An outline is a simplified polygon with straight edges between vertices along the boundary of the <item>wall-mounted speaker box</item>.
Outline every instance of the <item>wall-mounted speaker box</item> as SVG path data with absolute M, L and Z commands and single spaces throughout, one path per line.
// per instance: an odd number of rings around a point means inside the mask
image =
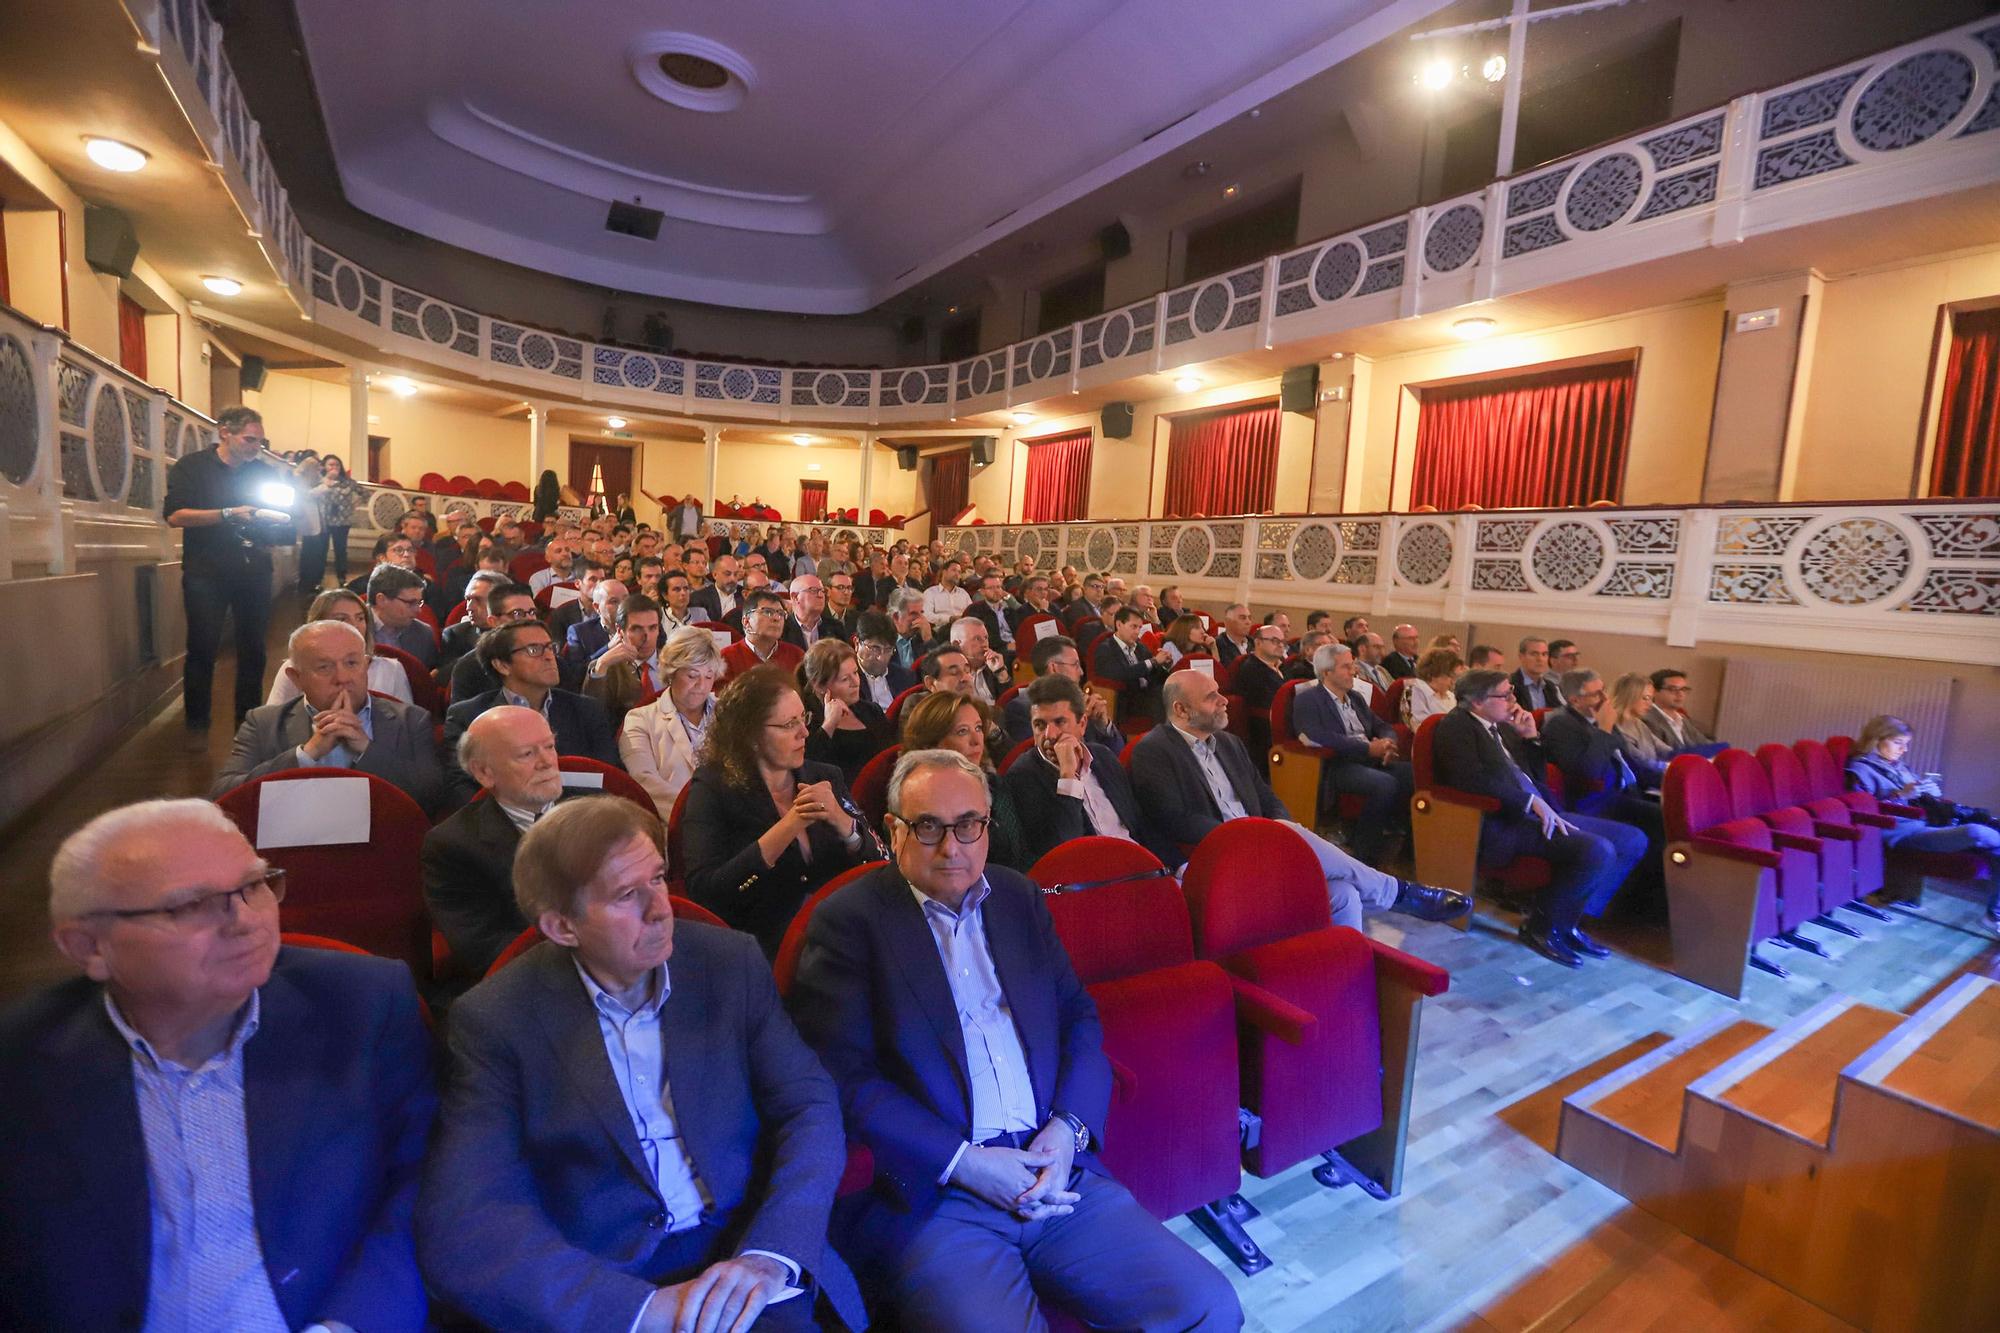
M 139 253 L 139 243 L 128 217 L 120 210 L 106 206 L 88 205 L 85 211 L 85 256 L 90 269 L 128 279 L 132 273 L 132 266 Z
M 1132 434 L 1134 422 L 1134 405 L 1127 401 L 1115 401 L 1105 405 L 1101 413 L 1101 433 L 1105 438 L 1128 439 Z
M 257 391 L 262 388 L 267 374 L 267 366 L 264 358 L 252 355 L 245 355 L 239 369 L 240 388 L 244 391 Z
M 898 446 L 896 452 L 898 465 L 901 470 L 910 471 L 916 470 L 918 466 L 919 451 L 917 445 Z
M 1102 259 L 1108 262 L 1126 257 L 1131 253 L 1132 239 L 1129 230 L 1122 222 L 1114 222 L 1102 228 L 1097 235 Z
M 981 467 L 991 465 L 996 457 L 996 436 L 976 437 L 972 442 L 970 452 L 972 465 Z
M 1282 411 L 1309 414 L 1316 412 L 1319 382 L 1317 363 L 1290 368 L 1284 371 L 1281 379 L 1280 404 Z

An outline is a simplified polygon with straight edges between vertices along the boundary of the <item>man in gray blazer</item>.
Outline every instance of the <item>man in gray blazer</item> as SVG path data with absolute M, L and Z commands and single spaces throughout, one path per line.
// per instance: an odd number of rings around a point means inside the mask
M 580 797 L 558 805 L 522 837 L 513 865 L 516 901 L 547 938 L 456 1001 L 449 1020 L 447 1090 L 417 1209 L 418 1261 L 435 1295 L 486 1326 L 511 1330 L 732 1328 L 747 1314 L 760 1332 L 811 1328 L 821 1303 L 853 1328 L 867 1323 L 855 1281 L 825 1241 L 828 1218 L 846 1154 L 836 1089 L 781 1008 L 768 964 L 749 936 L 674 918 L 666 888 L 662 824 L 649 810 L 617 797 Z
M 233 751 L 209 793 L 212 799 L 255 777 L 299 768 L 335 766 L 372 774 L 398 786 L 429 814 L 437 809 L 443 792 L 443 777 L 428 713 L 390 699 L 372 697 L 367 690 L 367 671 L 372 652 L 360 633 L 347 623 L 328 620 L 303 624 L 289 637 L 287 675 L 300 691 L 300 697 L 281 704 L 261 706 L 250 711 L 235 736 Z

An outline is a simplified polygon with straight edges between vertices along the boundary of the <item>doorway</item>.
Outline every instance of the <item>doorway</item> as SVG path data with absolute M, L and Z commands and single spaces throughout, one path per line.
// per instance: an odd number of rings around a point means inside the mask
M 601 488 L 606 506 L 615 506 L 618 495 L 634 496 L 635 470 L 634 447 L 628 444 L 603 442 L 572 437 L 570 444 L 567 485 L 587 504 L 594 488 L 592 483 L 601 470 Z
M 379 484 L 388 475 L 389 448 L 390 440 L 386 436 L 369 435 L 367 441 L 366 480 L 372 484 Z

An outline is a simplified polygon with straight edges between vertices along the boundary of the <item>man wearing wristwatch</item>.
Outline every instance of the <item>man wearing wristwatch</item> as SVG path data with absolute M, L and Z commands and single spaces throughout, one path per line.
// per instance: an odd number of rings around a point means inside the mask
M 901 755 L 886 793 L 894 862 L 833 892 L 813 911 L 788 1004 L 796 1022 L 841 1089 L 849 1136 L 874 1154 L 875 1192 L 853 1221 L 856 1250 L 880 1271 L 901 1326 L 941 1331 L 1039 1327 L 1038 1299 L 1048 1299 L 1095 1328 L 1238 1329 L 1243 1316 L 1227 1279 L 1151 1217 L 1107 1172 L 1095 1152 L 1108 1107 L 1112 1081 L 1095 1006 L 1074 973 L 1039 892 L 1022 874 L 986 863 L 990 806 L 982 771 L 954 752 L 930 749 Z

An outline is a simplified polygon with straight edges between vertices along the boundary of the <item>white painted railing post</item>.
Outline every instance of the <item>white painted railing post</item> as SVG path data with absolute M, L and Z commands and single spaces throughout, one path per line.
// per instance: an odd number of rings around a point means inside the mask
M 1470 595 L 1478 519 L 1475 513 L 1459 513 L 1448 520 L 1452 533 L 1452 558 L 1442 612 L 1446 620 L 1463 620 Z
M 1720 514 L 1714 509 L 1692 509 L 1680 514 L 1674 589 L 1669 613 L 1666 641 L 1670 646 L 1692 647 L 1699 641 L 1701 613 L 1706 604 Z
M 1429 209 L 1420 205 L 1410 210 L 1405 244 L 1403 281 L 1399 293 L 1398 313 L 1401 318 L 1412 318 L 1422 312 L 1420 287 L 1423 277 L 1423 261 L 1424 239 Z
M 1379 519 L 1381 528 L 1376 556 L 1376 575 L 1370 613 L 1378 616 L 1391 610 L 1394 602 L 1394 552 L 1401 519 L 1399 515 L 1385 514 Z
M 1743 240 L 1743 221 L 1746 202 L 1751 190 L 1763 97 L 1757 93 L 1748 93 L 1732 99 L 1727 110 L 1724 127 L 1722 155 L 1718 178 L 1716 202 L 1711 224 L 1711 246 L 1735 245 Z

